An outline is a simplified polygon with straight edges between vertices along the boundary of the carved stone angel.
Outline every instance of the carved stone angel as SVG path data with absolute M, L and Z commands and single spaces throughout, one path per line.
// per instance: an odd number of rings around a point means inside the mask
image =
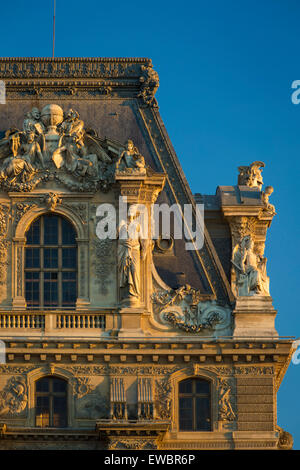
M 254 245 L 251 236 L 247 235 L 242 239 L 241 243 L 234 248 L 233 253 L 232 263 L 234 267 L 236 275 L 237 296 L 269 295 L 269 279 L 266 274 L 266 258 L 263 258 L 254 252 Z

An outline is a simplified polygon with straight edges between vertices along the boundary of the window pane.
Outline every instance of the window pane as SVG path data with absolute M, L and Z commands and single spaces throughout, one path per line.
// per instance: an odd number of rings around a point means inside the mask
M 36 391 L 39 392 L 48 392 L 49 390 L 49 379 L 48 377 L 40 379 L 36 383 Z
M 66 393 L 67 384 L 64 380 L 56 378 L 53 378 L 53 392 L 62 392 Z
M 186 431 L 189 430 L 193 430 L 193 402 L 192 398 L 180 398 L 179 401 L 179 426 L 180 430 Z
M 61 221 L 62 239 L 62 243 L 65 245 L 76 245 L 76 234 L 74 229 L 70 223 L 66 220 L 62 218 Z
M 39 283 L 30 282 L 26 281 L 25 286 L 25 293 L 28 307 L 35 307 L 39 306 Z
M 64 271 L 62 273 L 62 277 L 63 281 L 66 280 L 64 281 L 72 280 L 76 280 L 76 272 L 74 271 Z
M 67 402 L 66 397 L 53 396 L 53 426 L 56 427 L 66 427 L 67 425 Z
M 26 248 L 25 253 L 25 268 L 39 268 L 40 266 L 40 249 L 38 248 Z
M 40 218 L 39 218 L 32 223 L 26 235 L 27 241 L 27 245 L 39 245 L 40 243 Z
M 179 393 L 192 393 L 192 380 L 190 379 L 186 380 L 185 380 L 181 382 L 180 381 L 179 388 Z
M 39 306 L 39 297 L 40 287 L 39 276 L 39 272 L 26 272 L 25 275 L 25 296 L 27 303 L 29 307 Z
M 62 268 L 76 268 L 77 261 L 76 258 L 76 252 L 77 252 L 76 248 L 63 248 L 62 251 Z
M 56 248 L 44 248 L 44 268 L 58 268 L 58 249 Z
M 210 389 L 210 385 L 208 381 L 199 379 L 200 380 L 196 380 L 196 393 L 199 394 L 207 394 L 208 396 Z
M 211 428 L 210 417 L 210 403 L 208 398 L 196 398 L 196 430 L 198 431 L 203 430 L 203 431 L 212 429 Z
M 67 307 L 75 306 L 77 297 L 76 294 L 76 282 L 74 281 L 70 281 L 66 282 L 63 282 L 62 287 L 62 306 Z
M 56 272 L 52 273 L 53 272 L 45 272 L 44 275 L 44 306 L 57 306 L 58 304 L 58 291 L 57 274 Z
M 47 396 L 37 396 L 36 399 L 36 426 L 41 427 L 48 427 L 50 424 L 49 401 L 49 397 Z
M 52 216 L 44 216 L 44 244 L 47 245 L 57 245 L 58 243 L 58 217 Z

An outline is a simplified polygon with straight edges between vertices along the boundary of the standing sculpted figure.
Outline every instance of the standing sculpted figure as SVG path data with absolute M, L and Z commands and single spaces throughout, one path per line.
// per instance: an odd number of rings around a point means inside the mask
M 131 305 L 138 302 L 141 292 L 140 260 L 146 257 L 146 242 L 143 238 L 142 230 L 139 222 L 135 220 L 135 209 L 131 206 L 128 212 L 128 219 L 120 223 L 118 234 L 118 260 L 119 282 L 119 286 L 121 290 L 121 300 L 126 301 Z
M 263 258 L 254 252 L 254 242 L 249 234 L 242 239 L 241 243 L 234 248 L 232 261 L 236 274 L 236 281 L 238 293 L 239 296 L 265 295 L 269 295 L 269 279 L 266 274 L 266 258 Z

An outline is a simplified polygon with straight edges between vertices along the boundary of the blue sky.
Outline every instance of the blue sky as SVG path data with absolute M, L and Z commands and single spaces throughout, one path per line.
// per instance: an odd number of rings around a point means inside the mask
M 160 77 L 160 88 L 156 96 L 158 100 L 162 117 L 193 192 L 215 194 L 216 186 L 237 184 L 237 166 L 260 160 L 266 164 L 263 174 L 265 184 L 275 187 L 270 202 L 276 205 L 277 214 L 268 233 L 266 252 L 271 291 L 278 314 L 276 324 L 280 336 L 300 336 L 300 325 L 298 301 L 299 257 L 297 242 L 299 238 L 299 211 L 300 105 L 294 105 L 291 100 L 291 83 L 300 78 L 300 36 L 299 32 L 300 4 L 298 0 L 211 0 L 185 1 L 153 0 L 149 3 L 133 0 L 125 2 L 118 0 L 113 2 L 57 0 L 55 56 L 150 57 Z M 9 1 L 1 4 L 0 56 L 52 56 L 52 0 L 28 1 L 14 0 L 13 13 Z M 293 434 L 295 442 L 294 448 L 300 449 L 300 404 L 298 396 L 300 381 L 300 366 L 291 364 L 278 393 L 278 424 Z

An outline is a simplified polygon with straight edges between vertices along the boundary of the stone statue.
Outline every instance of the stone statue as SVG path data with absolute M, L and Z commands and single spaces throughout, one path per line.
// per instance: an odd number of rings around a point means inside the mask
M 142 232 L 140 224 L 135 219 L 133 208 L 131 205 L 128 212 L 128 219 L 120 223 L 118 234 L 118 260 L 119 286 L 121 290 L 121 299 L 124 303 L 128 302 L 129 306 L 138 302 L 140 297 L 141 292 L 140 285 L 141 281 L 140 268 L 140 263 L 141 257 L 145 260 L 146 253 L 145 240 L 143 240 Z
M 126 149 L 121 152 L 118 160 L 116 164 L 116 173 L 123 173 L 146 174 L 145 163 L 144 157 L 140 154 L 137 148 L 134 144 L 132 140 L 128 140 L 126 143 Z
M 264 163 L 259 161 L 255 161 L 249 166 L 242 166 L 238 167 L 239 172 L 238 181 L 238 185 L 245 185 L 252 188 L 256 187 L 260 190 L 261 190 L 263 183 L 262 175 L 261 172 L 260 168 L 262 168 L 266 165 Z
M 232 263 L 234 267 L 236 275 L 237 296 L 269 295 L 269 279 L 266 274 L 266 258 L 263 258 L 254 252 L 254 242 L 249 234 L 242 239 L 241 243 L 234 248 L 233 253 Z

